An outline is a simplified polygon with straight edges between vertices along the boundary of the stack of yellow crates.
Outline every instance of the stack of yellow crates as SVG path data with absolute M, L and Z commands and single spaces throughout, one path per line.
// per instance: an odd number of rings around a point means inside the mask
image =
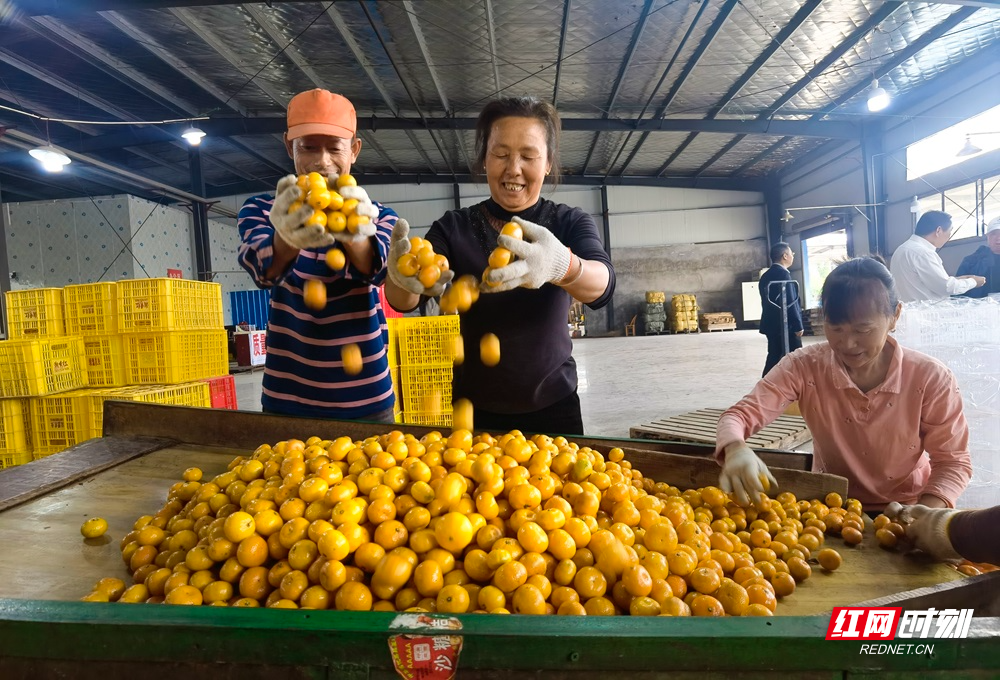
M 180 279 L 159 278 L 119 281 L 118 292 L 119 322 L 123 336 L 125 358 L 125 376 L 128 384 L 158 384 L 184 382 L 228 374 L 227 337 L 223 322 L 221 284 Z
M 144 279 L 8 292 L 7 297 L 8 326 L 11 340 L 0 342 L 0 469 L 56 453 L 87 439 L 102 436 L 103 402 L 112 399 L 211 408 L 211 387 L 204 379 L 228 375 L 227 337 L 223 325 L 221 288 L 220 284 L 176 279 Z
M 6 303 L 9 340 L 0 342 L 0 456 L 0 467 L 8 467 L 32 460 L 37 400 L 48 395 L 63 393 L 88 385 L 84 362 L 84 347 L 82 338 L 76 335 L 66 336 L 62 290 L 56 287 L 6 292 Z
M 433 317 L 406 317 L 388 320 L 389 330 L 389 361 L 396 397 L 396 419 L 399 423 L 448 427 L 452 421 L 453 342 L 460 332 L 460 322 L 457 314 Z

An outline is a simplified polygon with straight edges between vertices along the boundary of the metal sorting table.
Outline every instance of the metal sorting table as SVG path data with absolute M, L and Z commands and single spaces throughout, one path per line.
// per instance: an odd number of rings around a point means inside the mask
M 390 678 L 395 676 L 387 640 L 398 634 L 430 635 L 435 632 L 391 613 L 247 609 L 84 603 L 77 601 L 102 576 L 128 577 L 117 544 L 139 515 L 153 512 L 163 505 L 167 488 L 190 465 L 200 466 L 208 478 L 224 469 L 233 456 L 250 452 L 259 444 L 294 437 L 351 435 L 356 440 L 394 427 L 381 424 L 284 418 L 262 414 L 108 401 L 103 439 L 92 440 L 63 453 L 0 474 L 0 678 L 68 677 L 107 680 L 143 675 L 144 680 L 163 678 Z M 835 538 L 827 542 L 844 554 L 844 565 L 831 575 L 814 568 L 813 576 L 780 603 L 774 618 L 552 617 L 461 615 L 459 678 L 553 677 L 598 678 L 617 672 L 633 677 L 704 677 L 773 678 L 775 671 L 801 678 L 884 677 L 884 671 L 927 677 L 963 669 L 962 677 L 996 677 L 1000 665 L 999 573 L 963 579 L 946 566 L 878 549 L 870 532 L 860 548 L 848 548 Z M 861 655 L 859 642 L 824 640 L 831 607 L 863 602 L 914 609 L 975 607 L 968 640 L 931 640 L 935 653 L 923 656 Z M 709 447 L 690 444 L 577 437 L 573 439 L 603 451 L 621 445 L 628 459 L 645 475 L 686 488 L 716 483 L 718 472 Z M 847 489 L 843 478 L 806 472 L 808 455 L 763 452 L 782 488 L 808 499 Z M 84 542 L 78 532 L 83 519 L 97 514 L 109 520 L 107 537 Z M 417 437 L 433 428 L 394 426 Z

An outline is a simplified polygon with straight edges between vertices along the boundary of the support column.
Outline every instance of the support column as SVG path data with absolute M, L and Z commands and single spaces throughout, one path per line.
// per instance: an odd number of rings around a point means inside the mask
M 611 243 L 609 208 L 608 193 L 606 184 L 601 184 L 601 201 L 603 241 L 605 250 L 610 260 L 612 254 Z M 613 294 L 606 307 L 606 330 L 611 333 L 615 327 L 614 296 Z
M 460 185 L 456 181 L 453 185 L 453 190 L 454 210 L 461 210 L 461 198 Z
M 885 221 L 885 207 L 884 154 L 882 150 L 882 140 L 879 129 L 873 124 L 863 122 L 861 146 L 864 174 L 865 200 L 865 214 L 868 220 L 868 230 L 869 252 L 887 255 L 887 245 Z
M 5 293 L 10 290 L 10 276 L 6 240 L 6 236 L 9 232 L 9 228 L 7 220 L 7 208 L 1 197 L 0 200 L 0 300 L 4 300 L 0 306 L 3 312 L 0 316 L 0 328 L 5 338 L 8 331 L 6 323 L 7 314 Z M 0 197 L 2 196 L 2 190 L 0 190 Z
M 783 221 L 783 214 L 781 196 L 781 181 L 775 173 L 766 178 L 765 183 L 764 196 L 766 215 L 766 225 L 768 249 L 776 243 L 782 241 Z
M 192 204 L 192 213 L 194 228 L 196 279 L 206 281 L 211 280 L 212 274 L 210 239 L 208 224 L 208 204 L 202 201 L 197 201 Z M 205 197 L 205 186 L 202 171 L 200 152 L 200 146 L 189 146 L 189 169 L 191 177 L 191 192 L 201 197 Z

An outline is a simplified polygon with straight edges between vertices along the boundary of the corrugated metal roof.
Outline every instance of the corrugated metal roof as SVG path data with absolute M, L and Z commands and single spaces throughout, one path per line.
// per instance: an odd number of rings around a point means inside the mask
M 81 159 L 63 179 L 42 176 L 24 150 L 44 139 L 121 170 L 123 190 L 135 192 L 135 177 L 152 179 L 184 192 L 191 190 L 187 146 L 177 137 L 183 125 L 107 127 L 96 122 L 137 122 L 208 116 L 202 126 L 212 130 L 201 150 L 207 197 L 266 190 L 292 168 L 280 136 L 286 102 L 298 92 L 320 86 L 340 92 L 355 102 L 364 146 L 355 171 L 382 179 L 452 181 L 467 180 L 474 162 L 473 120 L 484 103 L 500 95 L 531 95 L 557 103 L 563 118 L 577 126 L 562 133 L 562 166 L 568 182 L 676 182 L 697 176 L 727 188 L 749 185 L 845 131 L 828 123 L 861 121 L 866 89 L 874 77 L 895 96 L 935 87 L 967 59 L 1000 45 L 1000 9 L 955 3 L 838 0 L 645 0 L 628 3 L 588 0 L 371 0 L 359 2 L 273 2 L 248 4 L 199 0 L 137 0 L 127 11 L 111 0 L 13 0 L 0 22 L 0 127 L 0 180 L 6 201 L 100 192 L 115 184 L 114 172 L 94 172 Z M 634 130 L 654 118 L 680 126 L 666 131 Z M 776 135 L 759 122 L 791 121 L 798 126 Z M 17 112 L 81 122 L 48 123 Z M 712 129 L 711 121 L 733 121 L 737 128 Z M 146 197 L 171 196 L 165 189 L 150 187 Z

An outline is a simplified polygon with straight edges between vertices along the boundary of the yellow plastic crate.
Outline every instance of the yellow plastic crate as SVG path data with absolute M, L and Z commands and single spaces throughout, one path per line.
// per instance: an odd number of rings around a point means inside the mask
M 131 386 L 114 389 L 92 390 L 88 397 L 88 438 L 103 436 L 103 417 L 104 403 L 109 400 L 128 401 L 211 408 L 211 389 L 209 383 L 199 382 L 174 385 Z
M 0 341 L 0 397 L 17 397 L 40 396 L 62 392 L 87 386 L 83 338 L 75 336 L 34 340 L 16 340 Z
M 141 400 L 146 402 L 170 405 L 211 408 L 211 392 L 209 384 L 201 381 L 175 385 L 157 386 L 146 391 Z
M 227 374 L 229 369 L 227 335 L 225 329 L 209 330 L 178 331 L 165 333 L 128 333 L 123 335 L 126 370 L 126 382 L 130 384 L 166 384 L 188 382 Z
M 428 399 L 433 397 L 436 392 L 439 396 L 439 403 L 441 411 L 450 411 L 452 402 L 452 385 L 453 365 L 449 363 L 441 366 L 409 366 L 405 365 L 400 368 L 400 388 L 403 403 L 402 410 L 404 414 L 429 411 L 428 406 Z
M 122 386 L 126 384 L 123 348 L 124 342 L 120 335 L 85 336 L 84 343 L 85 363 L 88 385 L 92 387 L 111 387 Z
M 11 339 L 30 339 L 60 337 L 65 335 L 63 299 L 62 288 L 39 288 L 6 292 L 6 302 L 8 326 L 8 334 Z
M 399 366 L 398 334 L 397 325 L 401 318 L 387 318 L 387 325 L 388 335 L 387 356 L 388 364 L 390 368 Z
M 197 329 L 221 329 L 224 325 L 222 309 L 221 284 L 208 282 L 166 278 L 123 280 L 118 282 L 118 305 L 120 331 L 127 333 Z
M 29 400 L 30 409 L 33 455 L 37 459 L 66 449 L 90 438 L 89 419 L 89 397 L 92 390 L 80 390 L 52 396 L 38 397 Z
M 90 284 L 70 285 L 63 288 L 63 299 L 66 333 L 72 335 L 113 334 L 118 332 L 117 284 L 113 282 L 103 282 Z
M 449 409 L 436 414 L 428 412 L 412 411 L 404 411 L 396 414 L 396 422 L 401 424 L 431 426 L 434 427 L 451 427 L 452 423 L 452 411 L 449 407 Z
M 1 399 L 0 404 L 0 469 L 31 461 L 30 430 L 28 409 L 26 400 L 20 399 Z
M 451 346 L 452 338 L 460 333 L 460 323 L 458 315 L 445 315 L 447 316 L 400 318 L 394 320 L 393 328 L 398 342 L 398 358 L 400 366 L 432 366 L 451 365 L 453 361 Z
M 31 452 L 24 452 L 26 453 L 8 454 L 0 453 L 0 469 L 12 467 L 30 462 L 34 459 Z

